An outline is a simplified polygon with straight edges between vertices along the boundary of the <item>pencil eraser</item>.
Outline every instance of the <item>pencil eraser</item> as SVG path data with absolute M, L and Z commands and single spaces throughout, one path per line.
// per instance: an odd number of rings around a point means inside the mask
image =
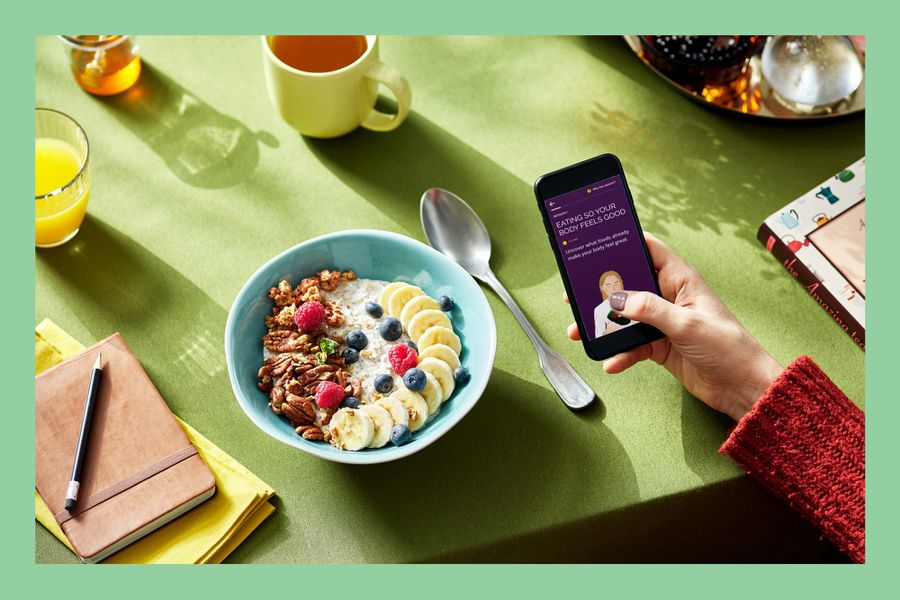
M 65 504 L 65 510 L 71 512 L 75 507 L 76 503 L 75 499 L 67 498 Z

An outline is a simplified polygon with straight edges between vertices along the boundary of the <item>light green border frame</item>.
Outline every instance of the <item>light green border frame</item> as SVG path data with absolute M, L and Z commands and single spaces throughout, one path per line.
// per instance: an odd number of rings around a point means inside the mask
M 900 203 L 889 189 L 897 186 L 896 150 L 899 118 L 895 113 L 898 87 L 896 49 L 888 46 L 896 36 L 897 10 L 882 2 L 820 0 L 810 3 L 765 0 L 748 3 L 675 2 L 658 0 L 631 2 L 560 0 L 504 2 L 485 0 L 344 0 L 337 2 L 284 1 L 244 3 L 156 0 L 152 2 L 9 2 L 4 8 L 2 172 L 10 185 L 0 239 L 6 283 L 2 307 L 2 358 L 6 413 L 0 437 L 6 482 L 0 502 L 5 521 L 0 543 L 4 591 L 12 597 L 189 597 L 414 597 L 421 594 L 429 598 L 492 597 L 710 597 L 857 597 L 880 596 L 897 587 L 898 505 L 898 402 L 891 386 L 897 353 L 891 346 L 899 327 L 889 316 L 898 295 L 896 231 L 900 218 Z M 34 95 L 34 35 L 87 30 L 142 34 L 283 33 L 516 34 L 613 34 L 651 31 L 867 34 L 867 177 L 870 190 L 868 250 L 869 272 L 867 376 L 868 522 L 867 565 L 741 565 L 411 566 L 269 566 L 117 568 L 35 565 L 32 515 L 33 429 L 32 329 L 34 325 L 33 209 L 30 203 L 15 201 L 29 193 L 33 164 L 23 150 L 31 144 Z

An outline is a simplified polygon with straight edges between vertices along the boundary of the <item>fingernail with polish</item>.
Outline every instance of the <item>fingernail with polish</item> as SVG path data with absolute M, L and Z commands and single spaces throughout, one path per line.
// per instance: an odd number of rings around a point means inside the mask
M 619 311 L 624 309 L 626 300 L 628 296 L 627 292 L 616 292 L 610 296 L 610 305 L 614 310 Z

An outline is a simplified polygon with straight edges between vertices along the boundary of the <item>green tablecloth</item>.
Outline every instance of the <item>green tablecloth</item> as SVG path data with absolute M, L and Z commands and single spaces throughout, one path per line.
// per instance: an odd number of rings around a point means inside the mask
M 756 227 L 765 216 L 864 154 L 863 116 L 820 124 L 782 125 L 731 118 L 684 100 L 644 67 L 618 38 L 388 37 L 382 40 L 382 59 L 403 71 L 413 90 L 413 113 L 397 131 L 385 135 L 361 130 L 330 142 L 303 139 L 277 117 L 265 94 L 259 38 L 140 38 L 145 67 L 139 87 L 119 97 L 100 99 L 84 94 L 73 81 L 57 39 L 37 40 L 36 105 L 64 110 L 82 124 L 90 140 L 94 184 L 88 216 L 76 240 L 58 249 L 37 251 L 36 317 L 50 317 L 86 344 L 121 330 L 174 411 L 278 490 L 277 512 L 230 557 L 247 562 L 710 560 L 841 560 L 835 548 L 716 451 L 731 423 L 689 395 L 662 369 L 648 363 L 616 377 L 605 376 L 564 333 L 571 316 L 530 188 L 537 175 L 604 151 L 621 156 L 644 224 L 697 266 L 742 321 L 782 363 L 809 352 L 856 403 L 864 402 L 864 355 L 755 240 Z M 438 443 L 403 461 L 364 468 L 324 462 L 273 441 L 249 423 L 233 398 L 225 369 L 223 333 L 228 308 L 243 282 L 264 260 L 305 238 L 343 228 L 378 227 L 424 240 L 418 221 L 418 198 L 432 185 L 454 190 L 480 211 L 495 241 L 493 266 L 550 344 L 561 351 L 598 391 L 603 406 L 574 415 L 559 402 L 540 372 L 528 340 L 498 298 L 487 292 L 497 322 L 499 345 L 492 380 L 475 409 Z M 75 561 L 63 546 L 36 525 L 36 559 L 40 562 Z

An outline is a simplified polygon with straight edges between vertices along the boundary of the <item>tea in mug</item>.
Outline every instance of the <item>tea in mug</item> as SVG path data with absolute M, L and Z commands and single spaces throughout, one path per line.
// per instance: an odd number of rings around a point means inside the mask
M 333 35 L 294 36 L 276 35 L 272 37 L 270 45 L 273 53 L 283 62 L 289 66 L 302 71 L 320 73 L 338 70 L 353 63 L 363 55 L 367 48 L 366 36 L 360 35 L 339 36 Z

